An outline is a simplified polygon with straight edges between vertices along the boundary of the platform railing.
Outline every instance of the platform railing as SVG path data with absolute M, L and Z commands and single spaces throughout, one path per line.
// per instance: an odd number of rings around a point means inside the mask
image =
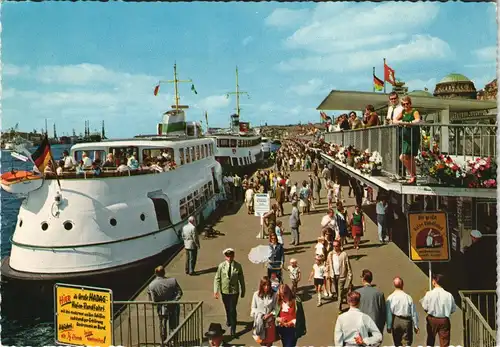
M 496 321 L 497 295 L 495 290 L 478 290 L 474 291 L 459 291 L 461 302 L 463 318 L 463 336 L 464 346 L 469 347 L 492 347 L 496 346 Z
M 149 346 L 181 346 L 185 347 L 196 346 L 200 346 L 203 341 L 203 301 L 194 302 L 190 301 L 176 301 L 155 303 L 151 301 L 114 301 L 115 315 L 113 328 L 114 346 L 136 347 Z M 166 304 L 168 315 L 159 314 L 158 307 Z
M 436 144 L 442 153 L 452 156 L 458 163 L 463 164 L 469 160 L 481 157 L 496 157 L 496 135 L 497 125 L 471 124 L 441 124 L 420 122 L 417 126 L 421 131 L 415 134 L 411 134 L 409 143 L 420 142 L 417 150 L 422 151 L 432 149 Z M 386 125 L 352 130 L 324 133 L 324 141 L 348 147 L 352 145 L 357 149 L 363 151 L 367 149 L 371 152 L 376 151 L 382 155 L 382 170 L 391 175 L 401 175 L 398 171 L 399 163 L 399 157 L 403 143 L 401 134 L 403 127 L 396 125 Z M 424 138 L 423 131 L 426 134 Z

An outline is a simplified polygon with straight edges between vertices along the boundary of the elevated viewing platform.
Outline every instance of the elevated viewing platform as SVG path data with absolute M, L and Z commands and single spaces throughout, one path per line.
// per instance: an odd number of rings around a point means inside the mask
M 403 195 L 428 195 L 474 197 L 492 199 L 496 199 L 496 135 L 497 131 L 496 118 L 496 101 L 468 99 L 441 98 L 417 93 L 409 93 L 412 101 L 412 107 L 419 112 L 422 120 L 417 126 L 420 130 L 413 133 L 410 143 L 418 142 L 418 153 L 415 158 L 417 183 L 409 186 L 403 176 L 400 154 L 403 142 L 400 135 L 403 127 L 399 125 L 383 125 L 351 130 L 330 132 L 300 137 L 312 147 L 320 151 L 324 159 L 332 163 L 339 169 L 372 187 L 377 187 Z M 389 94 L 332 90 L 316 109 L 321 110 L 365 110 L 367 105 L 372 105 L 382 123 L 386 120 Z
M 398 136 L 401 127 L 395 125 L 381 126 L 352 130 L 325 133 L 318 137 L 309 136 L 302 139 L 310 142 L 309 146 L 321 151 L 324 158 L 334 164 L 343 171 L 354 176 L 370 186 L 375 185 L 386 190 L 402 194 L 438 195 L 445 196 L 466 196 L 496 199 L 496 136 L 497 126 L 474 124 L 440 124 L 420 123 L 420 130 L 420 149 L 415 161 L 418 180 L 416 185 L 406 185 L 397 169 L 400 164 Z M 377 165 L 381 170 L 372 169 L 373 165 L 363 167 L 363 164 L 373 163 L 375 151 L 380 155 Z M 476 164 L 487 167 L 480 168 L 481 176 L 476 175 Z M 495 179 L 494 184 L 488 179 Z M 491 162 L 487 164 L 488 157 Z

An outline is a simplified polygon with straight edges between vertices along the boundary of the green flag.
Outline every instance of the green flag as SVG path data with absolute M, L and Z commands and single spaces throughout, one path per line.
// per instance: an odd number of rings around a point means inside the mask
M 191 89 L 195 94 L 198 94 L 195 88 L 194 84 L 192 84 Z

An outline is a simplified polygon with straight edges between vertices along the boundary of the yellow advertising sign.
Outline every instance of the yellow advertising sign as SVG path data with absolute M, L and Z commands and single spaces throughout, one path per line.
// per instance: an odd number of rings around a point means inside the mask
M 55 300 L 55 337 L 56 343 L 71 345 L 108 347 L 113 344 L 112 317 L 112 308 L 113 302 L 112 295 L 112 291 L 109 289 L 70 285 L 68 284 L 55 284 L 54 288 Z
M 410 249 L 409 256 L 411 261 L 418 262 L 441 262 L 450 261 L 449 235 L 447 217 L 446 212 L 410 212 L 408 216 L 408 225 Z

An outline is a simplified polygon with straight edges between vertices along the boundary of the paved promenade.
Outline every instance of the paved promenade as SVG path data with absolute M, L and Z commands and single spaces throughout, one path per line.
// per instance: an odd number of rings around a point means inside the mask
M 266 272 L 264 266 L 252 264 L 247 256 L 251 248 L 260 244 L 267 244 L 266 240 L 256 239 L 260 223 L 259 218 L 246 213 L 246 209 L 243 205 L 237 214 L 224 216 L 215 228 L 224 235 L 208 240 L 202 240 L 196 270 L 203 273 L 196 276 L 188 276 L 184 274 L 185 254 L 183 250 L 166 268 L 167 275 L 177 278 L 184 292 L 183 300 L 203 300 L 204 324 L 205 331 L 211 322 L 225 323 L 225 314 L 222 302 L 213 298 L 213 278 L 217 265 L 224 260 L 222 249 L 229 247 L 234 248 L 236 253 L 235 259 L 242 264 L 246 280 L 247 292 L 245 298 L 238 301 L 238 337 L 230 341 L 231 345 L 257 346 L 251 335 L 252 320 L 250 316 L 250 307 L 252 295 L 257 288 L 260 279 Z M 385 293 L 386 297 L 393 291 L 392 280 L 394 276 L 399 275 L 405 280 L 405 291 L 411 295 L 416 302 L 420 321 L 420 333 L 415 337 L 414 345 L 425 345 L 426 334 L 425 323 L 425 313 L 418 302 L 428 289 L 428 277 L 394 244 L 378 246 L 376 224 L 367 218 L 367 233 L 363 238 L 361 250 L 353 250 L 351 244 L 346 247 L 353 270 L 353 283 L 355 287 L 361 285 L 360 277 L 362 269 L 370 269 L 374 276 L 373 284 Z M 292 257 L 296 257 L 304 275 L 299 287 L 306 287 L 313 296 L 307 294 L 304 298 L 304 306 L 308 334 L 299 340 L 299 346 L 324 346 L 333 345 L 334 324 L 338 315 L 337 302 L 327 302 L 320 307 L 316 307 L 316 301 L 311 283 L 306 282 L 313 264 L 314 256 L 313 248 L 320 233 L 320 221 L 327 208 L 324 190 L 321 195 L 324 200 L 318 208 L 318 212 L 302 216 L 301 243 L 298 247 L 288 246 L 291 239 L 289 233 L 288 220 L 291 209 L 289 202 L 285 204 L 285 216 L 280 218 L 286 230 L 284 238 L 286 253 L 286 263 Z M 462 345 L 462 321 L 461 311 L 459 310 L 452 316 L 451 345 Z M 292 181 L 300 182 L 308 176 L 306 172 L 293 172 Z M 383 345 L 393 345 L 392 337 L 384 331 Z M 345 198 L 349 213 L 353 210 L 354 199 Z M 148 300 L 145 290 L 135 300 Z M 285 283 L 290 281 L 285 274 Z M 347 189 L 343 194 L 347 198 Z

